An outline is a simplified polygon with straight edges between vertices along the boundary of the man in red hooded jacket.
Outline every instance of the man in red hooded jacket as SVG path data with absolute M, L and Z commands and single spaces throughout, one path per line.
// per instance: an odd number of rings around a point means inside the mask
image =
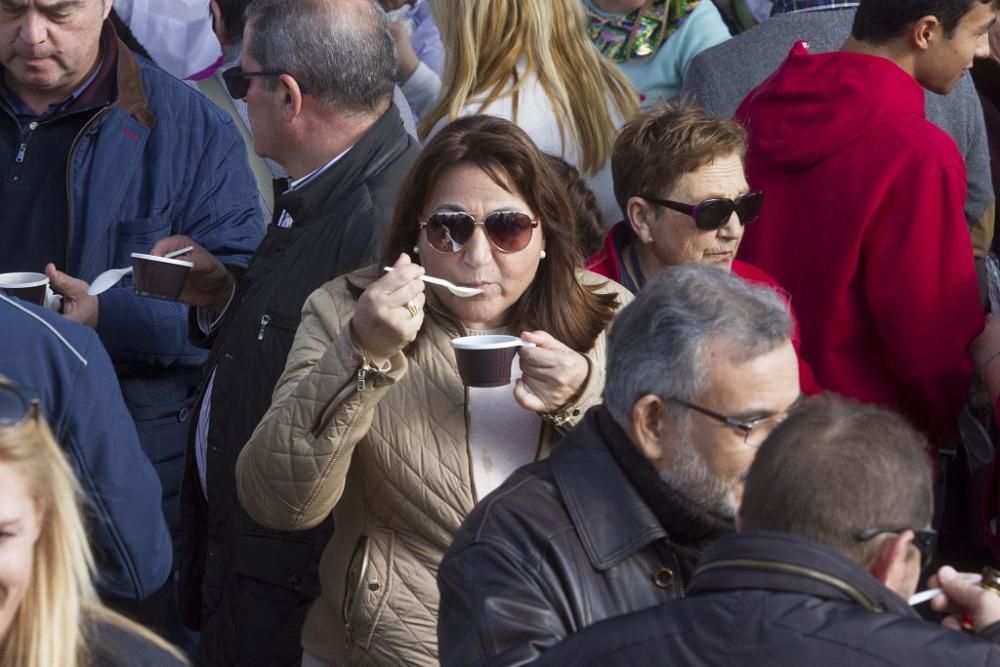
M 739 256 L 768 272 L 791 293 L 799 315 L 803 356 L 809 361 L 820 384 L 839 393 L 899 410 L 932 436 L 944 439 L 956 431 L 956 418 L 966 397 L 973 367 L 966 348 L 984 326 L 968 229 L 962 212 L 967 190 L 964 163 L 952 139 L 925 118 L 923 87 L 940 94 L 948 93 L 976 58 L 987 55 L 986 31 L 996 20 L 996 0 L 860 0 L 851 37 L 840 52 L 810 55 L 806 43 L 798 42 L 781 68 L 744 100 L 735 117 L 751 134 L 746 166 L 751 187 L 768 191 L 759 222 L 746 232 Z

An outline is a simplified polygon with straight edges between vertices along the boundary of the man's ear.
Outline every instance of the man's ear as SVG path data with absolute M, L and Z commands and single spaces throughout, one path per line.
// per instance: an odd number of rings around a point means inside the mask
M 113 8 L 114 0 L 106 0 L 106 1 L 103 7 L 103 19 L 107 20 Z
M 921 18 L 912 25 L 908 33 L 911 45 L 924 52 L 931 47 L 936 40 L 943 38 L 943 27 L 940 21 L 937 17 L 929 15 Z
M 655 218 L 656 212 L 653 205 L 642 197 L 632 196 L 626 202 L 626 214 L 627 220 L 634 234 L 642 243 L 647 244 L 653 241 L 651 226 Z
M 278 81 L 283 93 L 283 117 L 286 123 L 290 123 L 301 115 L 303 103 L 303 94 L 299 85 L 295 78 L 288 74 L 283 74 L 279 76 Z
M 631 427 L 634 443 L 647 460 L 651 462 L 655 468 L 660 469 L 662 460 L 665 454 L 663 447 L 663 433 L 668 426 L 667 421 L 669 417 L 660 398 L 650 393 L 641 398 L 634 404 L 631 415 L 632 419 Z
M 868 566 L 869 572 L 889 589 L 898 592 L 903 590 L 905 583 L 909 580 L 908 571 L 908 564 L 910 556 L 909 547 L 913 540 L 914 534 L 912 530 L 907 530 L 900 533 L 886 533 L 878 536 L 872 541 L 877 541 L 877 549 Z
M 213 31 L 217 38 L 221 46 L 227 46 L 231 43 L 225 29 L 221 14 L 221 9 L 216 0 L 210 0 L 209 6 L 211 14 L 213 18 L 212 25 Z

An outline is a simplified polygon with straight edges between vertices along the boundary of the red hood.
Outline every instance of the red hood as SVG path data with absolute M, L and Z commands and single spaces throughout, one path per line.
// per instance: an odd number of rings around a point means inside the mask
M 783 65 L 743 101 L 734 118 L 750 131 L 753 149 L 763 158 L 785 168 L 805 168 L 821 162 L 870 130 L 908 114 L 924 116 L 925 102 L 924 91 L 917 81 L 889 59 L 849 52 L 810 54 L 803 41 L 795 44 Z

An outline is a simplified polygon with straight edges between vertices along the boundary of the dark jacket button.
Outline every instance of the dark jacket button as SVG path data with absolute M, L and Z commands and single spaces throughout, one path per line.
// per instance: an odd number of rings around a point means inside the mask
M 179 412 L 177 416 L 178 421 L 183 423 L 187 420 L 191 413 L 190 407 L 184 406 Z

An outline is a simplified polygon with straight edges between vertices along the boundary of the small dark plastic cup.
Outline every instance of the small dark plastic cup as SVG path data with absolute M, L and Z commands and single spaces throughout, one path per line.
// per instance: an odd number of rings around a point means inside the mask
M 469 336 L 452 339 L 451 343 L 454 349 L 459 372 L 464 385 L 471 387 L 497 387 L 511 384 L 511 370 L 513 359 L 519 348 L 534 345 L 514 336 L 500 335 L 488 335 L 486 336 Z
M 181 293 L 188 274 L 193 266 L 192 262 L 176 259 L 172 259 L 139 253 L 131 253 L 133 270 L 134 290 L 138 295 L 172 301 L 176 301 Z
M 45 274 L 29 272 L 0 273 L 0 289 L 9 296 L 18 298 L 41 306 L 45 304 L 49 280 Z

